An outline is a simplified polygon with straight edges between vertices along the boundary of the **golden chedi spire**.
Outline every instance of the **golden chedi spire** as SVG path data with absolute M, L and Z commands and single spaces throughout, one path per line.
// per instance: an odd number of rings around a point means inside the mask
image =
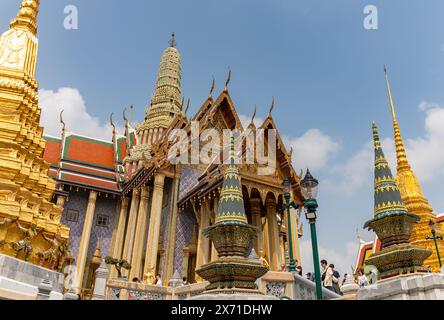
M 173 32 L 169 43 L 170 45 L 163 53 L 159 67 L 155 90 L 151 100 L 151 104 L 147 109 L 144 123 L 138 128 L 138 131 L 145 130 L 157 129 L 159 130 L 168 128 L 176 114 L 181 114 L 183 105 L 182 103 L 181 80 L 181 61 L 180 54 L 176 47 L 175 36 Z M 152 143 L 156 142 L 158 137 L 154 137 L 147 143 Z
M 39 7 L 39 0 L 23 0 L 21 6 L 20 10 L 17 16 L 11 23 L 11 28 L 15 28 L 27 30 L 31 31 L 35 36 L 37 32 L 37 18 Z
M 397 119 L 392 93 L 387 73 L 387 68 L 384 66 L 386 84 L 393 120 L 394 135 L 396 148 L 397 164 L 397 175 L 396 179 L 402 198 L 409 213 L 419 215 L 420 221 L 414 225 L 410 242 L 421 247 L 431 249 L 434 253 L 425 261 L 425 265 L 431 265 L 434 271 L 439 272 L 440 270 L 438 259 L 432 242 L 425 239 L 430 233 L 429 220 L 436 222 L 436 217 L 431 206 L 423 193 L 419 182 L 408 161 L 407 156 L 399 126 Z M 437 233 L 442 234 L 439 226 L 437 226 Z M 444 246 L 442 246 L 441 251 L 444 250 Z
M 58 234 L 64 242 L 68 239 L 69 229 L 60 224 L 63 208 L 52 202 L 56 184 L 52 179 L 48 177 L 49 166 L 43 159 L 43 153 L 46 144 L 43 138 L 43 129 L 40 125 L 41 109 L 38 104 L 38 84 L 35 78 L 38 48 L 37 29 L 37 17 L 39 6 L 39 0 L 23 0 L 18 15 L 12 21 L 9 29 L 0 38 L 0 222 L 4 219 L 15 221 L 2 227 L 0 231 L 0 253 L 17 256 L 19 259 L 29 255 L 31 262 L 38 263 L 37 254 L 47 251 L 51 244 L 47 241 L 41 240 L 40 233 L 44 233 L 48 239 Z M 20 243 L 30 243 L 33 252 L 28 252 Z
M 175 35 L 173 33 L 169 42 L 169 46 L 164 52 L 161 58 L 157 78 L 155 89 L 149 106 L 146 111 L 143 123 L 136 126 L 136 130 L 138 139 L 138 144 L 130 150 L 130 156 L 125 159 L 125 162 L 131 164 L 131 173 L 139 170 L 142 166 L 143 160 L 149 160 L 151 157 L 151 146 L 157 143 L 162 136 L 164 132 L 168 129 L 176 115 L 182 113 L 183 102 L 181 88 L 181 77 L 182 75 L 180 54 L 176 47 Z

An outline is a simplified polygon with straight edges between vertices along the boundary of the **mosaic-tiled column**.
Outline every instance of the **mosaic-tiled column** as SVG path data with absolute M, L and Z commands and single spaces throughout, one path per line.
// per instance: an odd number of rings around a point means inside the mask
M 280 262 L 279 259 L 279 229 L 277 221 L 276 212 L 276 203 L 272 200 L 267 200 L 266 205 L 267 218 L 269 243 L 269 252 L 268 256 L 269 260 L 270 268 L 271 271 L 278 271 Z
M 133 192 L 128 221 L 127 225 L 123 251 L 123 258 L 130 263 L 132 258 L 133 249 L 135 232 L 137 220 L 138 213 L 139 209 L 140 191 L 139 189 L 134 189 Z M 129 273 L 126 269 L 124 272 L 125 275 L 129 275 Z
M 171 185 L 171 191 L 170 208 L 171 212 L 169 216 L 170 219 L 168 225 L 168 239 L 165 250 L 166 250 L 166 261 L 165 265 L 166 269 L 165 275 L 163 278 L 165 286 L 167 285 L 169 280 L 173 278 L 174 270 L 175 247 L 176 241 L 178 207 L 177 205 L 179 193 L 180 177 L 179 175 L 173 179 L 173 183 Z
M 196 261 L 196 269 L 198 269 L 204 264 L 208 263 L 207 259 L 207 255 L 208 247 L 209 242 L 204 233 L 205 229 L 209 226 L 209 213 L 207 210 L 207 202 L 203 202 L 200 211 L 200 222 L 198 232 L 197 254 Z M 196 274 L 196 282 L 201 282 L 204 280 Z
M 128 214 L 129 198 L 127 197 L 123 197 L 121 198 L 119 218 L 117 226 L 117 230 L 114 238 L 114 242 L 110 251 L 110 256 L 117 259 L 123 258 L 122 257 L 123 246 L 124 240 L 126 223 Z M 117 273 L 116 268 L 111 268 L 110 274 L 110 278 L 116 277 Z
M 156 270 L 157 258 L 159 242 L 162 209 L 164 188 L 165 176 L 159 173 L 155 177 L 151 210 L 150 214 L 150 218 L 148 236 L 146 252 L 145 259 L 145 263 L 144 274 L 149 273 L 154 273 Z
M 263 235 L 261 233 L 261 214 L 262 200 L 259 198 L 252 198 L 254 199 L 250 199 L 251 215 L 252 219 L 252 225 L 258 228 L 259 232 L 257 237 L 253 241 L 253 247 L 258 255 L 262 253 L 263 252 L 262 243 L 262 239 Z
M 82 234 L 79 247 L 76 266 L 76 271 L 74 279 L 73 287 L 77 294 L 81 293 L 84 273 L 85 269 L 89 246 L 91 233 L 93 225 L 97 196 L 97 192 L 93 191 L 90 191 L 87 208 L 86 207 L 85 217 Z
M 142 266 L 143 251 L 145 240 L 146 235 L 147 223 L 149 215 L 148 209 L 149 203 L 149 198 L 150 188 L 146 186 L 141 188 L 141 193 L 138 217 L 136 227 L 134 244 L 133 255 L 131 263 L 130 277 L 128 278 L 131 280 L 135 277 L 142 279 L 143 264 Z
M 292 237 L 292 244 L 293 258 L 299 262 L 301 262 L 301 255 L 299 241 L 299 229 L 297 215 L 297 211 L 291 207 L 290 212 L 291 225 Z M 284 214 L 287 228 L 288 231 L 288 226 L 289 224 L 287 220 L 287 215 L 285 215 Z M 293 197 L 290 201 L 294 201 Z

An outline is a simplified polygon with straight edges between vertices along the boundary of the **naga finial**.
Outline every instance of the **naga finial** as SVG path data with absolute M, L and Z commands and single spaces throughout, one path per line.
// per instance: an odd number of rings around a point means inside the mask
M 290 161 L 292 159 L 293 153 L 294 152 L 293 145 L 290 149 L 289 154 L 288 154 Z
M 215 79 L 213 75 L 212 85 L 210 91 L 209 97 L 212 97 L 213 91 L 214 93 L 215 85 Z
M 190 98 L 188 98 L 187 105 L 187 106 L 185 110 L 185 115 L 188 113 L 190 105 Z
M 269 115 L 271 118 L 272 114 L 272 113 L 275 107 L 275 99 L 273 96 L 272 101 L 272 103 L 269 111 Z
M 124 108 L 123 113 L 123 118 L 125 122 L 128 122 L 127 115 L 126 117 L 126 112 L 127 108 Z
M 254 109 L 254 110 L 250 124 L 254 124 L 254 122 L 257 112 L 257 107 L 255 104 Z
M 64 111 L 63 109 L 60 113 L 60 122 L 62 125 L 62 132 L 64 133 L 66 130 L 66 124 L 63 119 L 63 115 Z
M 228 67 L 229 71 L 227 80 L 225 84 L 225 89 L 223 90 L 227 91 L 228 89 L 228 85 L 230 84 L 231 80 L 231 72 L 232 74 L 231 69 L 232 68 Z

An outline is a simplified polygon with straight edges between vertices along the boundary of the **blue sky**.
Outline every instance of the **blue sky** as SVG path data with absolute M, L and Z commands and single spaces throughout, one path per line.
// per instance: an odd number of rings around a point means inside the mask
M 273 95 L 278 105 L 273 116 L 287 142 L 295 146 L 294 165 L 296 169 L 309 166 L 320 181 L 318 234 L 322 253 L 347 271 L 356 251 L 355 231 L 371 218 L 373 209 L 371 136 L 371 120 L 377 121 L 385 142 L 386 152 L 393 163 L 392 127 L 383 75 L 383 65 L 387 63 L 402 133 L 406 140 L 410 158 L 426 195 L 437 212 L 444 212 L 444 200 L 441 194 L 444 171 L 444 140 L 439 131 L 444 122 L 444 28 L 444 4 L 441 0 L 418 1 L 337 0 L 283 1 L 234 0 L 218 1 L 168 1 L 42 0 L 39 21 L 40 46 L 37 75 L 42 91 L 41 102 L 48 132 L 54 135 L 57 125 L 51 107 L 84 108 L 68 115 L 68 126 L 89 135 L 97 134 L 102 137 L 110 112 L 120 115 L 124 107 L 135 104 L 134 120 L 141 119 L 153 90 L 160 56 L 168 44 L 170 33 L 174 31 L 182 58 L 184 96 L 192 98 L 191 112 L 195 112 L 207 96 L 214 74 L 220 91 L 226 78 L 228 65 L 233 71 L 230 93 L 240 114 L 250 117 L 254 104 L 258 105 L 258 116 L 265 117 Z M 0 30 L 5 30 L 18 9 L 19 0 L 2 0 L 0 6 Z M 79 29 L 67 31 L 63 28 L 64 7 L 70 4 L 77 6 L 79 13 Z M 379 30 L 364 30 L 364 7 L 369 4 L 376 5 L 379 15 Z M 302 246 L 308 252 L 308 225 Z M 372 235 L 362 231 L 363 238 L 371 241 Z M 78 116 L 82 111 L 87 120 L 81 121 Z M 59 88 L 72 88 L 63 92 Z

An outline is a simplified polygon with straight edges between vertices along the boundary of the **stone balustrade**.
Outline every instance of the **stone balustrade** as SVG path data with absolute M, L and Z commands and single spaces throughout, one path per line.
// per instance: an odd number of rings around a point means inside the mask
M 169 287 L 157 286 L 114 280 L 108 280 L 106 299 L 109 300 L 185 300 L 200 294 L 204 292 L 208 282 L 197 283 L 185 286 L 179 286 L 175 288 Z M 287 272 L 269 272 L 257 282 L 260 291 L 266 295 L 274 296 L 280 299 L 284 298 L 289 298 L 293 300 L 316 300 L 316 290 L 315 283 L 300 276 Z M 340 298 L 340 296 L 329 290 L 323 288 L 324 298 L 327 300 Z

